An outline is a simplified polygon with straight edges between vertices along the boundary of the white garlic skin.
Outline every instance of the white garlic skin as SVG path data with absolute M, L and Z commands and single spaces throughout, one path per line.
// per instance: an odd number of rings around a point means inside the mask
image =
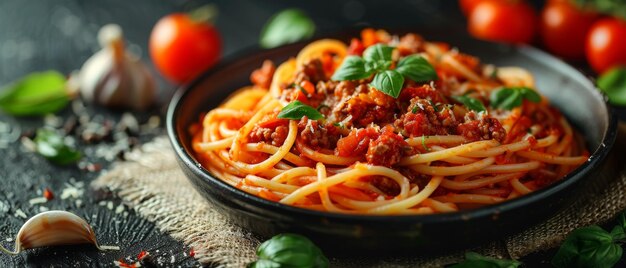
M 53 210 L 40 213 L 29 219 L 20 229 L 17 236 L 14 250 L 10 251 L 0 246 L 0 250 L 10 254 L 17 254 L 23 250 L 28 249 L 49 246 L 84 244 L 93 244 L 99 249 L 114 249 L 117 247 L 102 247 L 98 246 L 94 232 L 90 225 L 82 218 L 70 212 L 57 210 Z
M 137 110 L 144 110 L 154 103 L 156 96 L 155 89 L 156 85 L 152 76 L 148 69 L 138 57 L 126 51 L 124 47 L 124 42 L 121 29 L 118 25 L 110 24 L 102 27 L 98 35 L 98 38 L 102 48 L 86 61 L 82 67 L 78 78 L 80 91 L 85 100 L 109 107 L 125 108 L 129 108 Z

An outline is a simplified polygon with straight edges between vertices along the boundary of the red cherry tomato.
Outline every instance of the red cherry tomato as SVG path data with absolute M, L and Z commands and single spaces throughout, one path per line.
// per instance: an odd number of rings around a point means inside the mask
M 530 43 L 534 37 L 536 16 L 535 12 L 531 6 L 524 1 L 480 1 L 473 9 L 469 15 L 468 28 L 469 32 L 475 37 L 482 39 L 512 43 Z
M 217 61 L 221 53 L 221 38 L 217 30 L 211 25 L 204 21 L 195 21 L 186 14 L 180 13 L 174 13 L 160 19 L 154 27 L 151 33 L 149 44 L 150 54 L 153 61 L 159 71 L 167 78 L 172 81 L 179 83 L 186 83 L 193 79 L 203 71 L 214 65 Z
M 600 20 L 593 24 L 587 36 L 586 43 L 586 56 L 589 63 L 598 74 L 602 73 L 614 66 L 622 65 L 626 66 L 626 21 L 615 18 L 606 18 Z
M 459 5 L 464 15 L 468 16 L 476 5 L 481 2 L 486 0 L 459 0 Z
M 587 11 L 580 10 L 567 1 L 550 1 L 545 7 L 541 14 L 540 34 L 544 45 L 552 53 L 567 59 L 580 59 L 584 57 L 585 53 L 585 40 L 588 31 L 598 17 L 596 13 Z

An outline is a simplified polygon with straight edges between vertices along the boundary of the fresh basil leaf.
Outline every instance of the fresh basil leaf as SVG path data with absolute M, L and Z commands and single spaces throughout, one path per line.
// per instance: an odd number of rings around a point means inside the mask
M 461 96 L 453 96 L 452 98 L 459 102 L 460 102 L 470 110 L 475 110 L 473 111 L 481 112 L 486 111 L 486 109 L 482 102 L 474 98 L 472 98 L 468 96 L 463 95 Z
M 283 108 L 279 113 L 277 117 L 284 119 L 289 119 L 298 120 L 305 116 L 312 120 L 317 120 L 325 118 L 318 110 L 301 102 L 296 100 L 296 101 L 290 103 Z
M 370 85 L 380 91 L 394 98 L 398 97 L 403 87 L 404 82 L 404 78 L 401 74 L 394 70 L 387 70 L 376 74 Z
M 516 260 L 498 259 L 481 255 L 477 253 L 473 252 L 467 252 L 465 255 L 465 260 L 457 264 L 450 266 L 450 268 L 515 268 L 519 267 L 522 263 Z
M 619 68 L 614 68 L 608 71 L 599 77 L 597 81 L 597 85 L 602 92 L 605 93 L 611 103 L 617 105 L 626 106 L 626 67 L 617 67 Z
M 352 80 L 356 80 L 368 78 L 371 74 L 371 71 L 366 70 L 366 64 L 364 60 L 360 57 L 356 56 L 347 56 L 344 60 L 340 66 L 335 72 L 331 78 L 333 80 L 337 81 Z
M 312 37 L 315 31 L 315 25 L 312 19 L 307 16 L 304 12 L 298 9 L 286 9 L 273 16 L 265 25 L 261 33 L 260 42 L 261 47 L 266 48 L 271 48 L 286 44 L 292 43 Z
M 43 156 L 50 161 L 56 164 L 63 165 L 71 164 L 81 159 L 82 154 L 65 144 L 63 137 L 53 130 L 47 129 L 38 129 L 34 141 L 36 145 L 36 149 L 39 154 Z
M 580 228 L 570 233 L 553 258 L 551 262 L 554 266 L 559 268 L 564 267 L 613 267 L 621 258 L 622 254 L 622 250 L 621 246 L 615 243 L 613 237 L 606 231 L 597 225 L 593 225 L 588 227 Z
M 400 73 L 406 77 L 416 82 L 423 82 L 430 81 L 438 79 L 437 73 L 434 68 L 427 60 L 420 56 L 416 55 L 410 55 L 400 60 L 395 70 Z
M 303 236 L 294 234 L 279 234 L 261 244 L 257 249 L 258 260 L 248 265 L 249 268 L 282 267 L 301 267 L 324 268 L 329 266 L 329 262 L 318 247 L 313 244 L 310 240 Z
M 384 62 L 391 61 L 392 59 L 392 52 L 394 48 L 390 46 L 381 44 L 376 44 L 371 46 L 364 50 L 363 55 L 364 60 L 368 61 L 377 62 Z
M 9 114 L 17 116 L 37 116 L 55 112 L 65 107 L 70 102 L 70 97 L 65 87 L 66 83 L 66 77 L 57 71 L 47 71 L 46 72 L 32 73 L 6 87 L 0 93 L 0 108 Z

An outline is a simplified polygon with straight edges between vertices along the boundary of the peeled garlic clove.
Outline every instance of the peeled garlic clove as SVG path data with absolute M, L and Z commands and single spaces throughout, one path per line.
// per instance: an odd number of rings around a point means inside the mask
M 143 110 L 149 107 L 155 101 L 155 83 L 151 74 L 147 68 L 139 58 L 125 50 L 123 36 L 121 28 L 113 23 L 102 27 L 98 34 L 98 38 L 102 49 L 96 53 L 84 63 L 79 74 L 78 82 L 78 86 L 84 99 L 88 101 L 97 103 L 104 106 L 123 108 L 130 108 L 138 110 Z
M 113 246 L 99 246 L 96 240 L 95 233 L 89 224 L 82 218 L 70 212 L 54 210 L 40 213 L 34 216 L 25 223 L 19 231 L 16 239 L 14 251 L 10 251 L 0 245 L 0 251 L 10 254 L 19 254 L 22 250 L 47 246 L 64 245 L 87 244 L 93 244 L 100 250 L 119 250 L 119 247 Z

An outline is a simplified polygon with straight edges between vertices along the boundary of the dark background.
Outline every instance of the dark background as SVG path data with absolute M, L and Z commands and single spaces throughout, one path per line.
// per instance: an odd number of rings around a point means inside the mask
M 250 1 L 111 0 L 107 1 L 53 0 L 1 0 L 0 5 L 0 85 L 4 85 L 30 72 L 54 69 L 67 74 L 78 69 L 87 58 L 99 49 L 96 37 L 99 28 L 106 23 L 117 23 L 124 28 L 128 49 L 140 55 L 152 69 L 147 49 L 147 45 L 151 29 L 160 17 L 176 11 L 188 11 L 205 3 L 214 2 L 221 12 L 215 23 L 223 38 L 224 58 L 245 48 L 256 47 L 261 27 L 271 15 L 284 8 L 298 7 L 306 11 L 317 24 L 317 34 L 327 34 L 351 27 L 371 26 L 385 28 L 419 29 L 424 27 L 445 29 L 466 27 L 455 0 L 343 1 Z M 139 252 L 146 250 L 158 260 L 168 265 L 197 266 L 197 262 L 188 256 L 189 249 L 158 231 L 153 224 L 141 219 L 126 208 L 129 215 L 117 214 L 106 206 L 110 200 L 116 209 L 119 203 L 112 197 L 91 192 L 87 185 L 100 173 L 84 171 L 76 167 L 58 167 L 25 150 L 19 140 L 7 133 L 30 133 L 44 124 L 41 118 L 14 118 L 0 113 L 0 150 L 0 244 L 12 249 L 15 235 L 25 220 L 15 214 L 19 208 L 30 217 L 41 211 L 40 205 L 31 206 L 27 200 L 41 196 L 41 190 L 48 187 L 58 196 L 72 177 L 87 184 L 85 192 L 81 198 L 82 206 L 74 199 L 62 200 L 58 198 L 42 205 L 50 209 L 63 209 L 75 212 L 93 225 L 101 244 L 120 245 L 122 251 L 102 252 L 82 246 L 52 248 L 28 251 L 17 256 L 0 255 L 0 267 L 28 266 L 113 266 L 113 260 L 124 258 L 131 263 Z M 109 162 L 94 153 L 96 148 L 111 145 L 110 143 L 88 144 L 78 142 L 79 148 L 86 154 L 86 161 L 101 164 L 107 169 Z M 151 113 L 160 115 L 175 87 L 158 77 L 162 106 Z M 105 120 L 118 121 L 122 113 L 88 106 L 89 115 Z M 523 260 L 530 266 L 545 265 L 552 252 L 536 254 Z M 155 135 L 164 133 L 161 127 L 154 131 L 142 133 L 139 139 L 145 142 Z M 62 119 L 68 118 L 72 113 L 69 108 L 59 113 Z M 145 122 L 150 114 L 136 114 L 140 122 Z M 170 263 L 172 255 L 176 261 Z

